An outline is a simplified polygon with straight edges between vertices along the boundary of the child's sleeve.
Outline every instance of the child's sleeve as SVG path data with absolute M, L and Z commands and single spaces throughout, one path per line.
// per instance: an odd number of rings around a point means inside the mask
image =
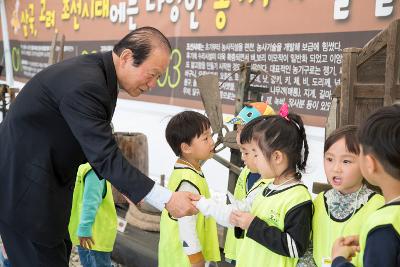
M 400 266 L 400 237 L 392 225 L 385 225 L 374 230 L 369 233 L 367 237 L 366 244 L 364 251 L 363 266 L 368 267 L 395 266 Z M 349 262 L 343 257 L 336 257 L 332 263 L 332 267 L 350 267 L 355 266 Z
M 204 216 L 208 217 L 209 216 L 213 217 L 217 223 L 225 227 L 235 227 L 229 222 L 229 218 L 232 211 L 237 210 L 249 212 L 253 201 L 256 196 L 260 191 L 262 187 L 260 187 L 249 193 L 249 195 L 243 200 L 234 200 L 231 204 L 227 204 L 223 202 L 216 201 L 215 199 L 207 199 L 203 197 L 197 202 L 196 207 L 202 212 Z
M 197 219 L 197 215 L 193 215 L 191 216 L 185 216 L 181 218 L 178 218 L 179 237 L 182 242 L 182 246 L 185 254 L 189 256 L 189 261 L 192 255 L 196 255 L 202 252 L 202 248 L 199 240 L 197 234 L 196 227 Z M 196 187 L 188 182 L 183 182 L 180 186 L 177 191 L 185 191 L 200 194 Z
M 105 185 L 105 179 L 100 180 L 93 170 L 91 170 L 86 174 L 85 179 L 84 192 L 82 202 L 82 209 L 77 234 L 80 237 L 92 237 L 92 228 L 96 215 L 98 208 L 102 202 L 103 197 L 102 197 Z
M 294 258 L 302 257 L 307 249 L 310 239 L 312 212 L 312 201 L 306 201 L 288 211 L 284 220 L 284 231 L 282 231 L 277 227 L 268 225 L 266 222 L 257 217 L 254 218 L 248 229 L 246 236 L 252 239 L 276 253 L 283 256 Z
M 365 267 L 392 266 L 400 266 L 400 237 L 397 232 L 393 227 L 393 225 L 385 225 L 374 230 L 369 233 L 367 237 L 366 244 L 363 261 Z
M 331 267 L 356 267 L 353 264 L 343 257 L 339 256 L 341 257 L 336 257 L 333 261 Z

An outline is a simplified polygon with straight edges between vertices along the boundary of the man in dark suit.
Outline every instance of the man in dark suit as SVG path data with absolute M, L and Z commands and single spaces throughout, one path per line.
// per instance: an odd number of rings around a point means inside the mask
M 118 87 L 123 88 L 130 96 L 136 97 L 154 87 L 158 78 L 168 67 L 171 47 L 166 37 L 155 28 L 145 27 L 133 31 L 116 44 L 112 52 L 94 54 L 73 58 L 51 66 L 34 76 L 20 92 L 0 126 L 0 233 L 13 267 L 33 267 L 37 266 L 68 267 L 68 261 L 63 240 L 67 235 L 67 227 L 70 215 L 73 189 L 78 166 L 83 163 L 89 162 L 99 177 L 106 178 L 122 193 L 135 203 L 143 199 L 160 209 L 166 208 L 175 218 L 193 214 L 197 212 L 190 200 L 197 200 L 198 196 L 185 192 L 171 192 L 159 186 L 126 161 L 113 138 L 110 125 L 117 99 Z

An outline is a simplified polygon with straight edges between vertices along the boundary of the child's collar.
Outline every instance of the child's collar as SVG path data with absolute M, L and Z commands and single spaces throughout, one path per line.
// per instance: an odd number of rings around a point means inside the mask
M 203 175 L 202 170 L 199 168 L 197 168 L 194 166 L 189 162 L 188 161 L 181 158 L 178 158 L 176 162 L 175 167 L 182 168 L 188 168 L 188 167 L 193 170 L 197 173 L 201 175 Z

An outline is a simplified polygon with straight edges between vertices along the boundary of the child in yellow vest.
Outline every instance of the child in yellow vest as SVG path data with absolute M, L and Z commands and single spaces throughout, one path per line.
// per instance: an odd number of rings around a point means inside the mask
M 201 195 L 210 199 L 210 192 L 205 178 L 200 167 L 200 162 L 208 159 L 212 156 L 214 149 L 214 143 L 211 136 L 210 122 L 207 117 L 199 113 L 191 111 L 184 111 L 174 116 L 170 121 L 167 126 L 165 135 L 168 143 L 178 158 L 168 182 L 168 188 L 172 191 L 187 191 Z M 216 222 L 211 218 L 205 218 L 203 214 L 199 213 L 196 215 L 183 217 L 178 219 L 174 218 L 164 209 L 161 216 L 160 231 L 159 251 L 158 255 L 159 267 L 204 267 L 207 261 L 220 261 L 220 256 Z
M 260 179 L 260 175 L 257 172 L 254 162 L 250 156 L 249 147 L 250 143 L 240 143 L 240 135 L 243 128 L 247 123 L 256 118 L 263 115 L 274 115 L 275 113 L 273 109 L 265 102 L 252 102 L 245 105 L 238 115 L 229 121 L 228 122 L 236 125 L 236 129 L 237 133 L 236 137 L 236 141 L 240 149 L 242 159 L 245 165 L 237 180 L 234 192 L 234 198 L 238 200 L 243 200 L 248 194 L 253 185 Z M 241 241 L 242 239 L 235 237 L 234 230 L 233 228 L 228 228 L 224 249 L 225 257 L 226 261 L 234 265 L 236 259 L 236 255 L 240 248 Z
M 338 129 L 331 133 L 325 142 L 324 149 L 324 168 L 327 179 L 333 188 L 325 192 L 321 192 L 314 200 L 313 230 L 312 235 L 312 244 L 304 257 L 300 259 L 298 266 L 311 266 L 326 267 L 331 266 L 331 258 L 330 258 L 332 246 L 337 238 L 344 235 L 359 235 L 362 224 L 368 216 L 383 205 L 384 201 L 383 197 L 367 187 L 364 183 L 360 168 L 359 156 L 360 150 L 357 135 L 357 127 L 350 125 Z M 352 261 L 357 263 L 357 256 Z
M 87 163 L 80 166 L 78 170 L 75 186 L 69 226 L 69 231 L 71 240 L 74 245 L 78 246 L 78 253 L 83 267 L 95 267 L 99 266 L 106 267 L 111 267 L 111 255 L 116 237 L 117 225 L 117 217 L 110 183 L 104 179 L 100 179 L 93 170 L 89 163 Z
M 306 186 L 301 183 L 301 174 L 305 169 L 308 156 L 308 146 L 304 126 L 301 118 L 297 114 L 288 113 L 286 104 L 281 108 L 280 115 L 262 116 L 253 120 L 246 125 L 242 131 L 240 139 L 241 143 L 250 138 L 250 152 L 255 161 L 256 168 L 262 177 L 276 177 L 273 181 L 250 192 L 244 201 L 237 201 L 230 205 L 224 205 L 202 198 L 197 203 L 197 207 L 204 215 L 215 217 L 218 223 L 227 226 L 237 226 L 245 230 L 244 239 L 237 257 L 237 267 L 262 267 L 266 266 L 295 267 L 299 257 L 303 255 L 307 248 L 310 239 L 312 212 L 312 204 L 311 197 Z
M 361 124 L 358 132 L 358 136 L 360 143 L 360 166 L 362 175 L 371 184 L 378 186 L 382 190 L 386 205 L 377 210 L 364 220 L 359 237 L 355 236 L 340 237 L 336 241 L 332 250 L 333 267 L 362 266 L 368 267 L 377 266 L 400 266 L 400 105 L 396 105 L 384 107 L 375 112 L 370 116 Z M 355 265 L 347 261 L 353 257 L 358 251 L 360 251 L 357 262 Z

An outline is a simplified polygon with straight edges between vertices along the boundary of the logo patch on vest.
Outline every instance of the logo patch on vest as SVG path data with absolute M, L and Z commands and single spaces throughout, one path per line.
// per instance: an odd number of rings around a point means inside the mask
M 267 216 L 267 220 L 273 224 L 277 226 L 279 221 L 280 216 L 280 212 L 278 211 L 272 210 L 272 208 L 269 212 L 269 214 Z

